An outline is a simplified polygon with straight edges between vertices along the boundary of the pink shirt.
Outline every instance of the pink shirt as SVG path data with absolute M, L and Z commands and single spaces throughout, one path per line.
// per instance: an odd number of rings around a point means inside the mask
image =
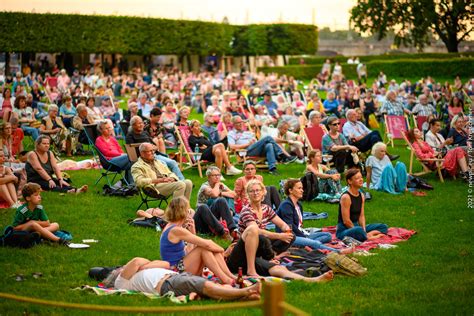
M 107 142 L 104 137 L 100 136 L 96 139 L 95 145 L 106 158 L 108 160 L 121 155 L 124 154 L 122 149 L 115 138 L 111 137 L 110 137 Z

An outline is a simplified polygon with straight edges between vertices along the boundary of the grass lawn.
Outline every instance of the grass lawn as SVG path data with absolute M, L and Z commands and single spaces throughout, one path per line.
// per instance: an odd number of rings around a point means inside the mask
M 392 226 L 414 229 L 419 233 L 406 242 L 400 243 L 396 249 L 373 251 L 378 255 L 360 258 L 361 263 L 368 268 L 369 274 L 362 278 L 350 278 L 337 275 L 334 281 L 323 285 L 292 282 L 287 285 L 286 297 L 288 302 L 312 314 L 340 314 L 345 313 L 382 314 L 469 314 L 474 310 L 472 295 L 474 289 L 473 262 L 473 246 L 469 241 L 473 225 L 472 213 L 467 209 L 468 186 L 459 180 L 440 183 L 434 175 L 426 176 L 436 189 L 424 197 L 417 197 L 407 194 L 397 196 L 373 191 L 373 201 L 368 202 L 366 208 L 367 222 L 384 222 Z M 62 228 L 72 232 L 75 241 L 92 238 L 101 241 L 86 250 L 74 250 L 57 246 L 43 245 L 27 250 L 0 248 L 0 276 L 1 292 L 59 301 L 105 305 L 144 306 L 171 305 L 168 300 L 151 300 L 142 296 L 104 297 L 71 289 L 86 284 L 95 285 L 86 273 L 91 266 L 106 266 L 123 264 L 135 256 L 159 259 L 159 233 L 152 230 L 130 227 L 125 221 L 133 217 L 139 202 L 138 196 L 128 199 L 105 197 L 98 194 L 102 185 L 91 186 L 98 175 L 98 170 L 69 172 L 76 186 L 87 182 L 91 187 L 87 194 L 79 196 L 63 196 L 53 193 L 43 193 L 43 204 L 51 220 L 59 222 Z M 1 300 L 0 314 L 85 314 L 85 312 L 42 307 Z M 306 226 L 322 226 L 335 225 L 337 220 L 337 206 L 316 202 L 304 204 L 306 211 L 329 212 L 329 219 L 306 222 Z M 305 167 L 295 164 L 279 167 L 283 177 L 299 177 Z M 184 172 L 195 184 L 191 205 L 195 205 L 197 189 L 203 181 L 195 169 Z M 11 223 L 14 211 L 9 209 L 0 210 L 0 227 Z M 399 142 L 392 152 L 401 154 L 404 162 L 408 162 L 407 149 Z M 265 183 L 277 185 L 279 177 L 265 175 Z M 224 314 L 259 314 L 256 310 L 238 310 Z M 28 278 L 23 282 L 15 282 L 13 275 L 22 273 Z M 42 272 L 44 276 L 36 280 L 30 275 L 35 272 Z M 192 304 L 212 304 L 211 300 Z M 228 177 L 227 184 L 233 185 L 233 179 Z
M 418 233 L 406 242 L 399 243 L 397 248 L 388 250 L 374 250 L 375 256 L 358 258 L 369 271 L 367 276 L 360 278 L 336 276 L 333 282 L 321 285 L 292 282 L 286 285 L 286 301 L 311 314 L 472 314 L 474 310 L 474 299 L 473 246 L 468 239 L 474 227 L 472 213 L 468 208 L 468 185 L 460 180 L 447 180 L 443 185 L 433 174 L 426 177 L 435 188 L 427 197 L 415 197 L 410 194 L 392 195 L 372 191 L 373 200 L 366 204 L 367 222 L 384 222 L 391 226 L 415 229 Z M 74 250 L 59 246 L 41 245 L 28 250 L 0 248 L 0 292 L 58 301 L 90 304 L 136 306 L 165 306 L 173 305 L 167 300 L 151 300 L 142 296 L 102 297 L 86 292 L 71 290 L 84 284 L 95 285 L 95 281 L 88 278 L 87 273 L 90 267 L 120 265 L 137 256 L 152 259 L 159 259 L 159 233 L 152 230 L 130 227 L 126 220 L 133 217 L 140 201 L 138 196 L 126 199 L 106 197 L 99 195 L 104 181 L 96 186 L 92 186 L 100 173 L 96 170 L 70 172 L 75 185 L 89 184 L 90 190 L 87 194 L 78 196 L 61 196 L 55 193 L 43 193 L 43 204 L 50 220 L 58 222 L 62 228 L 71 232 L 78 243 L 83 239 L 98 239 L 99 243 L 86 250 Z M 14 302 L 0 299 L 0 315 L 37 314 L 47 315 L 56 314 L 93 314 L 89 312 L 45 307 Z M 329 219 L 305 222 L 305 226 L 321 227 L 335 225 L 337 221 L 337 206 L 316 202 L 304 203 L 305 211 L 329 213 Z M 265 174 L 265 183 L 276 185 L 281 178 L 301 177 L 305 166 L 293 164 L 279 167 L 282 176 L 277 177 Z M 195 206 L 197 190 L 204 180 L 198 177 L 197 169 L 184 171 L 185 176 L 193 181 L 195 185 L 190 205 Z M 0 212 L 0 228 L 12 223 L 14 210 L 3 208 Z M 389 152 L 401 155 L 401 160 L 408 164 L 408 151 L 401 142 L 396 142 L 396 147 Z M 260 314 L 260 310 L 221 311 L 225 315 Z M 27 279 L 17 283 L 12 276 L 17 274 L 24 274 Z M 35 279 L 30 275 L 35 272 L 43 272 L 43 278 Z M 228 186 L 233 187 L 234 178 L 226 177 Z M 191 304 L 213 304 L 210 300 Z M 223 246 L 227 242 L 216 240 Z

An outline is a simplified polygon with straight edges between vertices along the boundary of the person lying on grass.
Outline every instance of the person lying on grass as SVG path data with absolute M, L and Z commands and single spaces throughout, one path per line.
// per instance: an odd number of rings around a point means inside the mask
M 231 284 L 235 282 L 236 278 L 228 269 L 223 256 L 224 249 L 211 240 L 207 240 L 199 237 L 192 232 L 182 227 L 189 219 L 189 201 L 183 197 L 177 197 L 170 202 L 165 212 L 165 219 L 168 223 L 163 230 L 160 241 L 160 250 L 161 258 L 169 263 L 172 269 L 178 272 L 186 272 L 200 276 L 205 266 L 217 277 L 225 284 Z M 184 246 L 186 241 L 189 246 Z
M 358 191 L 362 188 L 364 181 L 363 177 L 359 169 L 352 168 L 346 171 L 345 177 L 349 188 L 346 192 L 342 194 L 340 201 L 338 215 L 338 221 L 336 233 L 336 237 L 341 240 L 348 236 L 362 242 L 369 240 L 376 239 L 388 233 L 388 225 L 379 223 L 366 225 L 364 205 L 365 207 L 365 196 Z
M 57 222 L 51 223 L 49 220 L 41 204 L 41 186 L 35 183 L 27 183 L 22 190 L 23 197 L 26 201 L 26 203 L 22 205 L 16 210 L 13 224 L 14 230 L 23 231 L 36 232 L 40 234 L 42 238 L 59 243 L 57 244 L 68 246 L 70 242 L 66 240 L 58 237 L 53 233 L 59 230 L 59 226 Z
M 257 283 L 249 287 L 241 289 L 234 288 L 224 285 L 214 283 L 202 277 L 186 272 L 179 273 L 171 270 L 168 262 L 156 260 L 152 261 L 142 258 L 134 258 L 123 267 L 113 270 L 103 282 L 104 286 L 118 289 L 131 290 L 147 293 L 153 293 L 163 295 L 169 292 L 173 292 L 177 297 L 183 295 L 189 295 L 191 300 L 201 297 L 207 297 L 222 300 L 233 300 L 237 299 L 252 300 L 260 300 L 261 284 Z

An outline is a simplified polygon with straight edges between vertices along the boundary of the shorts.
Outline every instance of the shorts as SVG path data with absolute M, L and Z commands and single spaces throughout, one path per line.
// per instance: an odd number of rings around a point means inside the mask
M 204 285 L 207 280 L 205 278 L 193 275 L 186 272 L 174 275 L 173 275 L 163 282 L 162 287 L 161 285 L 160 295 L 163 295 L 171 291 L 177 296 L 183 295 L 187 295 L 193 292 L 197 293 L 200 296 L 204 296 L 203 289 L 204 289 Z

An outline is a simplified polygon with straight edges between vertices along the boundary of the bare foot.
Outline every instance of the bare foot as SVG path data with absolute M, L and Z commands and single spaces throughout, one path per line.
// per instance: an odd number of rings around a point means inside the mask
M 256 293 L 251 293 L 247 295 L 242 297 L 242 298 L 239 299 L 242 301 L 259 300 L 260 300 L 261 297 L 260 294 Z
M 82 193 L 86 193 L 88 190 L 88 185 L 83 185 L 82 187 L 78 189 L 76 193 L 78 194 Z
M 331 281 L 334 277 L 334 275 L 332 271 L 329 271 L 317 277 L 309 278 L 305 278 L 304 281 L 308 282 L 321 283 L 325 283 Z

